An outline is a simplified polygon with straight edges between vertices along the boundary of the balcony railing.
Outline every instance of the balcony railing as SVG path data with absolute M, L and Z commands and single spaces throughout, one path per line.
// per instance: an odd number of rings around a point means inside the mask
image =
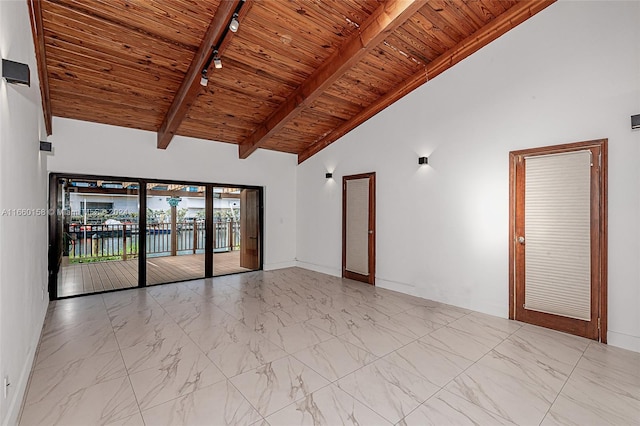
M 65 234 L 65 253 L 71 261 L 76 262 L 103 260 L 126 260 L 138 256 L 140 232 L 138 224 L 89 225 L 71 224 Z M 177 223 L 176 228 L 175 251 L 177 255 L 204 253 L 205 247 L 205 221 L 195 219 Z M 172 251 L 171 224 L 167 223 L 148 225 L 146 232 L 146 253 L 151 257 L 155 256 L 170 255 Z M 222 222 L 214 222 L 214 251 L 219 252 L 238 250 L 240 246 L 240 226 L 238 221 L 226 221 Z

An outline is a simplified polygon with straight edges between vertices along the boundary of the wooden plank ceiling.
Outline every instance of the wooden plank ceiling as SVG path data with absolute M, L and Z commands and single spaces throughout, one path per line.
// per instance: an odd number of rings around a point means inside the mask
M 174 134 L 237 144 L 241 159 L 261 148 L 297 154 L 300 163 L 394 102 L 551 4 L 554 0 L 122 0 L 29 0 L 40 76 L 45 117 L 58 116 L 158 132 L 158 148 L 168 148 Z M 206 66 L 214 46 L 218 49 L 224 67 Z M 240 9 L 238 32 L 225 31 L 234 11 Z M 209 83 L 205 88 L 199 84 L 203 67 L 207 69 Z

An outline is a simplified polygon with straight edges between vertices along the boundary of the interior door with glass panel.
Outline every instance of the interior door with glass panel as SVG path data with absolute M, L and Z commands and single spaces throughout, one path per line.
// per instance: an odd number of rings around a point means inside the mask
M 606 339 L 606 140 L 514 152 L 511 153 L 511 244 L 510 249 L 512 270 L 511 277 L 510 318 L 593 339 Z

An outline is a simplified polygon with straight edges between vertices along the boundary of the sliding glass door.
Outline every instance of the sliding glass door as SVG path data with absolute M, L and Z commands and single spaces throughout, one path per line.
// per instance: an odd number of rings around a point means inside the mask
M 52 213 L 49 223 L 49 291 L 53 299 L 182 281 L 262 269 L 262 188 L 252 187 L 114 177 L 60 174 L 50 174 L 50 206 Z
M 62 230 L 60 234 L 62 254 L 57 289 L 58 297 L 70 296 L 138 286 L 138 245 L 139 239 L 138 183 L 132 182 L 109 180 L 95 180 L 66 178 L 58 180 L 58 201 L 57 212 Z
M 205 186 L 190 185 L 156 182 L 146 184 L 146 285 L 150 285 L 201 278 L 205 278 L 205 244 L 206 240 L 205 223 Z
M 248 188 L 214 187 L 214 235 L 215 239 L 213 269 L 216 276 L 261 269 L 261 261 L 260 190 Z

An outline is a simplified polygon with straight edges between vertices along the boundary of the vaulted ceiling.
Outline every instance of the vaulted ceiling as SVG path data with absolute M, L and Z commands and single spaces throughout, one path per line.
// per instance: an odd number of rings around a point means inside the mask
M 297 154 L 301 163 L 383 109 L 556 1 L 550 0 L 134 0 L 29 0 L 46 122 L 51 134 L 51 115 L 158 132 L 158 148 L 166 150 L 175 134 L 236 144 L 242 159 L 260 148 Z M 235 12 L 240 25 L 237 33 L 227 30 Z M 212 61 L 216 49 L 223 67 L 217 70 Z M 209 78 L 207 86 L 200 85 L 203 69 Z

